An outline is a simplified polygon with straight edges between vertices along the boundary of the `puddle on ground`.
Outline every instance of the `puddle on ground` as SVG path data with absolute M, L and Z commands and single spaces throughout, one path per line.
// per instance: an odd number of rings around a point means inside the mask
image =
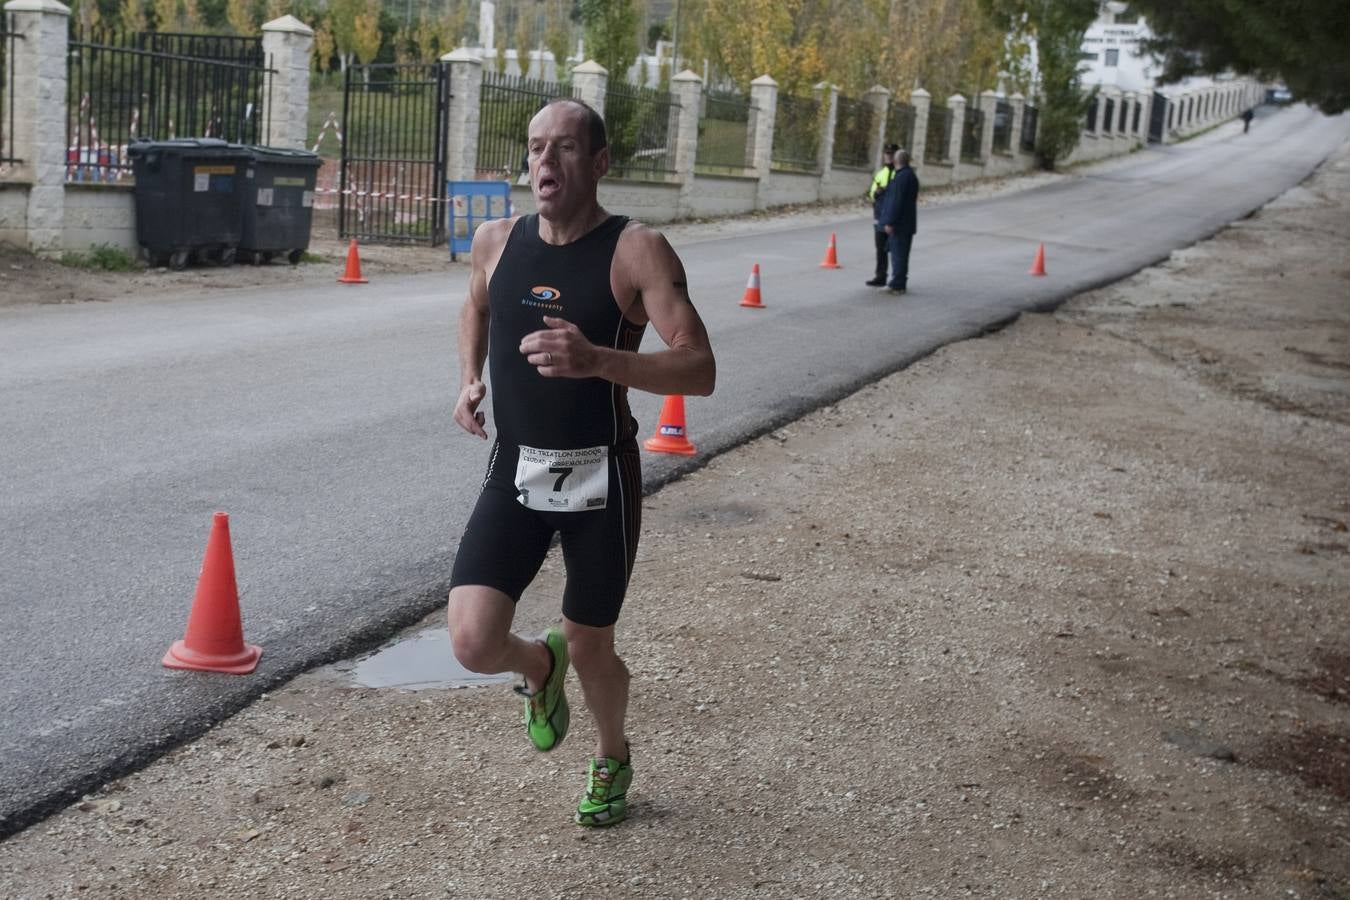
M 343 678 L 364 687 L 412 690 L 459 688 L 506 682 L 515 678 L 510 673 L 483 675 L 471 672 L 460 665 L 452 652 L 445 628 L 435 627 L 399 639 L 367 656 L 340 662 L 329 667 Z

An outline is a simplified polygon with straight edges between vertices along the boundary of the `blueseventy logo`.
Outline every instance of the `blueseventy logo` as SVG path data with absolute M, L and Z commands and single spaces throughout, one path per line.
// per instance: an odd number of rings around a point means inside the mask
M 521 298 L 521 304 L 560 312 L 563 308 L 559 301 L 562 292 L 551 286 L 539 285 L 531 288 L 529 296 Z

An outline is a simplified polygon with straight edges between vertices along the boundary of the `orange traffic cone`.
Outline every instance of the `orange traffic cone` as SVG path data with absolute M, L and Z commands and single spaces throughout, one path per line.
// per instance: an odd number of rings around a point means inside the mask
M 164 667 L 241 674 L 252 672 L 256 667 L 262 652 L 258 646 L 244 644 L 227 517 L 225 512 L 216 512 L 184 639 L 174 642 L 162 661 Z
M 842 268 L 837 259 L 836 250 L 836 235 L 832 231 L 824 260 L 820 263 L 820 267 L 826 268 L 837 269 Z
M 757 263 L 752 266 L 752 271 L 740 305 L 744 307 L 759 308 L 764 308 L 761 298 L 759 265 Z
M 338 283 L 351 284 L 365 284 L 369 281 L 362 276 L 357 246 L 357 242 L 354 238 L 350 240 L 346 261 L 345 273 L 338 279 Z
M 1029 272 L 1030 275 L 1037 276 L 1046 276 L 1044 243 L 1040 243 L 1038 247 L 1033 264 Z
M 643 444 L 648 451 L 684 455 L 693 455 L 697 452 L 696 447 L 686 438 L 684 398 L 682 395 L 667 395 L 664 401 L 656 433 Z

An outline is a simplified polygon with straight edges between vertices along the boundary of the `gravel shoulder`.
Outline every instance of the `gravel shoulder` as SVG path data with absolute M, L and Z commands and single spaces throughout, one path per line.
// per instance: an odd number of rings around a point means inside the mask
M 566 745 L 546 756 L 527 749 L 515 696 L 504 686 L 412 691 L 356 688 L 329 668 L 304 675 L 184 747 L 0 844 L 0 895 L 11 897 L 894 897 L 1350 897 L 1350 302 L 1350 144 L 1307 181 L 1253 216 L 1135 276 L 978 339 L 952 345 L 848 398 L 724 455 L 648 498 L 638 566 L 621 626 L 621 649 L 634 673 L 631 725 L 636 773 L 631 820 L 606 833 L 570 824 L 594 733 L 580 710 Z M 555 617 L 562 565 L 554 555 L 521 605 L 520 626 L 536 630 Z

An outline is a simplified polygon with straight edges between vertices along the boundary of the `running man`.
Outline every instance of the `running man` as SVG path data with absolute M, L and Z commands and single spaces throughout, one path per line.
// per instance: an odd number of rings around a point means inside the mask
M 597 186 L 610 164 L 604 119 L 580 100 L 553 100 L 535 115 L 528 128 L 528 166 L 537 214 L 485 222 L 473 237 L 468 295 L 460 315 L 459 348 L 461 387 L 453 417 L 464 430 L 485 439 L 483 365 L 490 364 L 496 434 L 483 487 L 456 556 L 448 602 L 448 623 L 454 655 L 471 672 L 522 674 L 527 736 L 538 750 L 552 751 L 567 735 L 570 714 L 564 686 L 570 659 L 596 725 L 598 744 L 574 821 L 585 826 L 609 826 L 625 819 L 633 771 L 624 727 L 631 675 L 614 648 L 614 630 L 634 562 L 639 535 L 642 488 L 636 424 L 627 401 L 628 387 L 660 394 L 710 395 L 715 385 L 715 362 L 706 330 L 690 299 L 683 264 L 662 234 L 600 207 Z M 515 604 L 538 572 L 554 534 L 559 533 L 566 570 L 561 627 L 551 628 L 542 640 L 528 640 L 511 632 Z M 654 352 L 638 351 L 648 321 L 668 348 Z

